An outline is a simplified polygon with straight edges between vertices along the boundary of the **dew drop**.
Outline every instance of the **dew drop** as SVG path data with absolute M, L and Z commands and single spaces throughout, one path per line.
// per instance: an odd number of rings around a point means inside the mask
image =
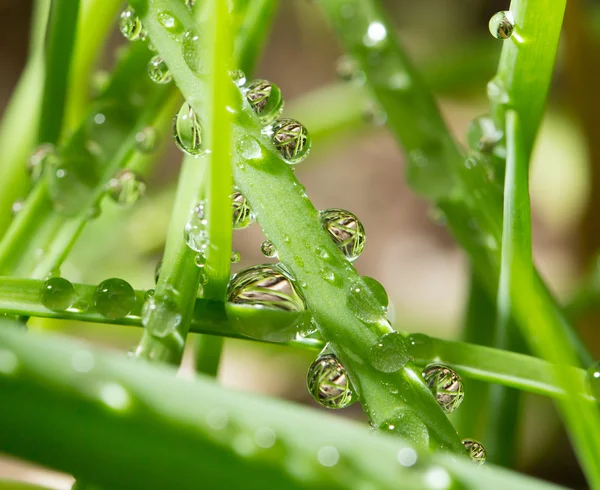
M 254 222 L 254 216 L 247 200 L 240 191 L 235 191 L 231 196 L 233 210 L 232 223 L 234 229 L 242 229 L 247 227 Z
M 436 398 L 439 405 L 445 413 L 451 413 L 459 407 L 464 397 L 464 391 L 462 379 L 456 372 L 447 366 L 437 363 L 433 363 L 426 366 L 423 372 L 423 376 L 430 389 Z
M 596 362 L 590 366 L 587 371 L 587 379 L 592 393 L 597 400 L 600 400 L 600 362 Z
M 276 435 L 272 428 L 266 427 L 259 427 L 255 432 L 254 436 L 254 440 L 257 446 L 266 449 L 273 447 L 276 441 Z
M 204 268 L 206 264 L 206 256 L 203 254 L 205 253 L 199 253 L 195 256 L 194 261 L 197 267 L 202 268 Z
M 204 217 L 203 206 L 199 206 L 193 211 L 192 216 L 185 226 L 184 229 L 184 239 L 189 248 L 197 252 L 204 253 L 208 246 L 209 241 L 208 230 L 208 222 Z
M 145 193 L 146 185 L 140 177 L 133 171 L 129 169 L 123 169 L 118 173 L 107 183 L 106 190 L 110 198 L 119 205 L 126 206 L 131 206 L 137 202 Z
M 334 271 L 328 268 L 321 268 L 319 271 L 319 276 L 321 277 L 327 282 L 331 284 L 335 284 L 336 283 L 338 278 L 337 277 L 334 272 Z
M 43 283 L 40 290 L 40 300 L 43 306 L 54 311 L 62 311 L 66 310 L 72 306 L 76 299 L 76 295 L 74 287 L 72 283 L 66 279 L 61 277 L 52 277 Z
M 132 41 L 139 39 L 143 29 L 142 23 L 140 19 L 132 8 L 128 6 L 120 15 L 120 21 L 119 26 L 122 34 L 127 40 Z
M 173 14 L 167 11 L 160 11 L 157 17 L 160 24 L 169 32 L 173 34 L 180 34 L 183 29 L 182 25 L 173 15 Z
M 114 382 L 107 382 L 102 385 L 99 393 L 101 401 L 110 408 L 121 411 L 129 408 L 131 404 L 131 400 L 129 394 L 123 386 Z
M 247 79 L 245 74 L 242 70 L 238 69 L 234 70 L 231 70 L 229 73 L 232 80 L 235 84 L 235 85 L 239 87 L 243 87 L 246 83 Z
M 116 278 L 111 278 L 100 283 L 95 290 L 93 298 L 96 309 L 105 317 L 109 319 L 115 319 L 127 316 L 134 308 L 136 301 L 135 293 L 130 284 L 122 279 Z
M 500 77 L 497 76 L 488 82 L 487 87 L 487 95 L 490 101 L 498 105 L 507 105 L 510 101 L 507 88 L 504 82 Z
M 11 207 L 11 212 L 13 217 L 15 216 L 23 209 L 24 205 L 24 201 L 20 200 L 14 201 Z
M 397 456 L 398 461 L 401 465 L 406 467 L 410 467 L 415 465 L 418 459 L 418 455 L 414 449 L 409 447 L 406 447 L 399 450 Z
M 358 319 L 366 323 L 375 323 L 385 321 L 385 310 L 374 295 L 369 289 L 363 281 L 359 279 L 352 284 L 348 292 L 347 301 L 347 307 Z
M 338 77 L 342 80 L 355 83 L 360 85 L 364 85 L 366 77 L 364 72 L 360 68 L 359 64 L 351 57 L 347 55 L 343 55 L 336 61 L 336 72 Z
M 317 454 L 317 458 L 319 462 L 322 466 L 328 467 L 332 467 L 336 465 L 339 461 L 340 456 L 338 450 L 333 446 L 324 446 L 319 449 Z
M 352 262 L 356 260 L 364 250 L 366 239 L 366 235 L 363 225 L 355 215 L 345 210 L 333 208 L 322 211 L 319 214 L 322 225 L 332 238 L 335 244 L 349 261 Z
M 95 362 L 93 354 L 87 350 L 82 349 L 73 353 L 71 360 L 71 364 L 74 370 L 81 373 L 88 373 L 94 368 Z
M 145 292 L 144 297 L 144 301 L 146 301 L 155 294 L 155 289 L 149 289 Z
M 488 116 L 478 116 L 470 122 L 467 128 L 466 137 L 468 146 L 473 150 L 488 153 L 492 151 L 497 143 L 500 141 L 503 135 L 502 131 L 498 130 L 492 118 Z
M 262 124 L 269 124 L 280 116 L 283 110 L 284 101 L 280 90 L 278 86 L 265 80 L 255 80 L 247 88 L 245 92 L 247 99 L 254 111 L 259 117 Z
M 157 148 L 158 139 L 156 130 L 153 127 L 149 126 L 142 130 L 137 133 L 135 137 L 136 143 L 136 148 L 139 152 L 146 153 L 151 153 Z
M 233 277 L 228 286 L 227 293 L 226 313 L 234 329 L 244 335 L 252 338 L 277 342 L 293 340 L 298 332 L 306 314 L 306 304 L 303 296 L 290 274 L 277 264 L 266 264 L 251 267 L 241 271 Z
M 255 137 L 249 135 L 245 135 L 240 137 L 236 145 L 236 148 L 240 158 L 237 159 L 237 163 L 238 167 L 243 168 L 244 163 L 247 162 L 254 166 L 260 165 L 264 158 L 263 147 Z
M 385 42 L 387 38 L 387 30 L 384 24 L 380 22 L 376 21 L 370 23 L 367 29 L 367 32 L 363 39 L 363 43 L 368 47 L 378 47 L 382 46 Z
M 382 432 L 395 434 L 405 440 L 418 446 L 427 448 L 429 444 L 429 432 L 427 426 L 415 412 L 407 408 L 402 408 L 395 411 L 391 417 L 381 424 L 378 428 Z
M 307 384 L 308 390 L 317 403 L 327 408 L 334 409 L 339 409 L 347 407 L 356 401 L 355 394 L 344 367 L 334 354 L 330 353 L 321 353 L 309 368 L 307 376 Z
M 215 430 L 222 430 L 226 428 L 229 422 L 229 417 L 226 411 L 219 409 L 212 409 L 207 413 L 206 417 L 206 421 L 209 427 Z
M 308 132 L 304 126 L 298 122 L 292 119 L 280 119 L 275 122 L 272 128 L 272 142 L 284 160 L 289 164 L 297 164 L 306 158 L 310 150 L 311 142 Z
M 512 12 L 508 11 L 500 11 L 492 16 L 489 22 L 489 29 L 491 34 L 497 39 L 505 40 L 511 37 L 514 31 L 515 24 Z
M 369 353 L 369 361 L 373 367 L 379 371 L 387 373 L 395 372 L 403 368 L 410 359 L 408 351 L 408 344 L 405 338 L 398 332 L 390 332 L 379 339 L 379 341 L 372 346 Z
M 55 147 L 51 144 L 46 143 L 39 146 L 30 156 L 27 163 L 27 170 L 30 177 L 33 182 L 37 182 L 43 174 L 44 170 L 48 165 L 49 160 L 57 158 Z
M 230 262 L 233 264 L 239 263 L 241 259 L 241 255 L 240 253 L 236 251 L 232 251 Z
M 386 311 L 389 304 L 389 299 L 386 291 L 383 285 L 373 278 L 366 276 L 360 276 L 367 287 L 373 294 L 381 306 L 383 311 Z
M 270 240 L 267 240 L 263 241 L 260 248 L 261 252 L 265 257 L 272 258 L 276 258 L 278 254 L 276 249 L 272 242 L 268 241 Z
M 372 124 L 376 126 L 382 126 L 386 124 L 387 118 L 387 114 L 381 107 L 374 103 L 369 103 L 364 110 L 363 117 L 366 123 Z
M 8 376 L 13 375 L 16 371 L 18 367 L 19 362 L 17 356 L 12 352 L 4 348 L 0 348 L 0 374 Z
M 435 466 L 429 468 L 426 472 L 424 478 L 428 488 L 434 490 L 445 490 L 451 487 L 452 483 L 452 480 L 450 475 L 446 469 L 442 467 Z
M 188 8 L 189 9 L 191 10 L 195 4 L 196 2 L 196 0 L 185 0 L 185 3 Z
M 188 30 L 183 34 L 182 49 L 183 58 L 188 67 L 197 75 L 205 73 L 204 66 L 201 58 L 199 55 L 199 36 L 194 30 Z
M 173 292 L 165 292 L 160 294 L 156 293 L 147 299 L 142 309 L 141 318 L 142 325 L 147 328 L 152 321 L 152 329 L 151 334 L 156 337 L 163 338 L 175 334 L 182 320 L 182 316 L 179 309 Z
M 461 441 L 471 459 L 475 464 L 480 465 L 484 464 L 486 460 L 486 451 L 483 445 L 479 442 L 475 440 L 471 439 L 465 439 Z
M 148 74 L 151 80 L 156 83 L 161 84 L 167 84 L 172 80 L 172 76 L 170 72 L 166 63 L 162 57 L 157 55 L 151 58 L 148 64 Z
M 199 119 L 190 105 L 185 101 L 174 118 L 172 132 L 176 145 L 183 151 L 192 156 L 198 156 L 205 152 L 203 145 L 202 127 Z

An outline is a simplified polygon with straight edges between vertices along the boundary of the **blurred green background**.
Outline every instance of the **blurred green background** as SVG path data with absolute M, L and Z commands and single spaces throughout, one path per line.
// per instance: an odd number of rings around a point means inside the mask
M 432 207 L 409 191 L 403 180 L 404 158 L 366 97 L 354 97 L 338 80 L 335 67 L 341 51 L 316 7 L 308 0 L 284 0 L 257 74 L 281 86 L 286 102 L 285 114 L 298 117 L 310 130 L 344 111 L 357 113 L 344 130 L 331 134 L 319 130 L 310 158 L 297 167 L 297 174 L 317 208 L 342 207 L 359 216 L 367 231 L 367 248 L 356 265 L 360 274 L 377 278 L 388 291 L 397 328 L 448 338 L 459 337 L 468 285 L 468 263 Z M 600 140 L 595 133 L 600 127 L 600 3 L 569 0 L 550 103 L 537 143 L 531 178 L 534 247 L 537 265 L 557 295 L 566 300 L 571 297 L 582 277 L 594 269 L 600 242 L 600 222 L 595 213 L 600 201 Z M 452 131 L 462 142 L 468 121 L 486 111 L 486 83 L 494 73 L 501 45 L 488 32 L 487 22 L 493 13 L 508 8 L 508 1 L 458 0 L 422 0 L 418 2 L 393 0 L 384 2 L 393 16 L 400 36 L 418 67 L 422 67 Z M 96 283 L 108 277 L 123 277 L 137 289 L 154 287 L 154 266 L 161 257 L 181 154 L 164 133 L 164 153 L 149 179 L 147 197 L 126 212 L 105 200 L 100 217 L 88 225 L 60 274 L 74 282 Z M 305 374 L 314 354 L 250 342 L 227 340 L 219 378 L 226 387 L 273 395 L 316 406 L 305 388 Z M 539 397 L 526 396 L 519 461 L 519 470 L 577 488 L 585 486 L 551 401 Z M 24 0 L 5 0 L 0 3 L 0 104 L 4 107 L 24 65 L 32 5 Z M 116 350 L 127 351 L 139 338 L 141 331 L 135 328 L 34 319 L 31 328 L 55 329 Z M 69 489 L 73 479 L 0 456 L 0 477 L 40 483 L 55 489 Z M 261 230 L 256 225 L 234 233 L 234 250 L 241 252 L 241 262 L 232 266 L 234 272 L 248 266 L 269 261 L 260 254 Z M 599 355 L 596 315 L 590 312 L 578 325 L 594 353 Z M 97 68 L 111 68 L 116 48 L 125 42 L 116 31 Z M 331 84 L 338 85 L 316 99 L 308 93 Z M 345 416 L 363 418 L 360 407 L 354 406 L 342 412 Z M 189 356 L 180 375 L 192 369 Z

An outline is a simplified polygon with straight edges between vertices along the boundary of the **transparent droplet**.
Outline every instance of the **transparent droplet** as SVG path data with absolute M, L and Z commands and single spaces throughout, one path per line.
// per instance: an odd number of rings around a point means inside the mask
M 383 45 L 386 41 L 387 37 L 387 30 L 384 24 L 378 21 L 374 21 L 368 25 L 367 32 L 363 38 L 363 43 L 368 47 L 379 47 Z
M 65 278 L 59 277 L 52 277 L 43 283 L 40 290 L 40 300 L 43 306 L 54 311 L 62 311 L 66 310 L 72 306 L 76 299 L 76 295 L 73 284 Z
M 158 141 L 157 134 L 156 130 L 153 127 L 149 126 L 138 132 L 135 137 L 136 143 L 136 148 L 139 152 L 146 153 L 152 153 L 156 149 Z
M 242 70 L 236 69 L 238 70 L 231 70 L 230 72 L 230 76 L 233 82 L 239 87 L 243 87 L 246 83 L 247 79 L 245 74 Z
M 155 337 L 164 338 L 170 335 L 176 334 L 177 329 L 180 325 L 182 320 L 182 316 L 177 304 L 175 293 L 167 291 L 160 294 L 156 292 L 151 297 L 147 298 L 142 309 L 141 318 L 142 325 L 147 328 L 151 324 L 153 329 L 149 332 Z
M 204 73 L 204 66 L 202 63 L 202 58 L 199 54 L 199 35 L 194 30 L 188 30 L 183 34 L 182 49 L 183 58 L 188 67 L 197 75 Z
M 470 122 L 467 128 L 466 137 L 468 146 L 473 150 L 488 153 L 492 151 L 494 147 L 501 139 L 503 135 L 502 131 L 498 130 L 492 118 L 488 116 L 478 116 Z
M 488 82 L 487 87 L 487 95 L 490 101 L 498 105 L 507 105 L 510 101 L 509 95 L 504 81 L 500 76 L 496 76 Z
M 231 196 L 233 209 L 232 223 L 234 229 L 243 229 L 250 225 L 254 222 L 254 216 L 246 199 L 239 191 L 235 191 Z
M 511 37 L 514 31 L 515 24 L 514 19 L 512 12 L 508 11 L 500 11 L 492 16 L 489 22 L 489 28 L 490 32 L 495 38 L 505 40 Z
M 172 76 L 165 61 L 164 61 L 162 57 L 157 55 L 151 58 L 148 64 L 148 74 L 151 80 L 156 83 L 161 84 L 167 84 L 172 80 Z
M 134 308 L 136 301 L 135 293 L 130 284 L 122 279 L 116 278 L 111 278 L 100 283 L 97 287 L 94 293 L 94 304 L 97 310 L 105 317 L 111 319 L 121 318 L 127 316 Z
M 120 19 L 120 25 L 119 23 L 120 30 L 124 37 L 130 41 L 138 40 L 143 29 L 142 23 L 140 19 L 132 8 L 128 6 L 121 14 Z
M 108 182 L 106 189 L 108 194 L 112 200 L 121 205 L 126 206 L 130 206 L 136 203 L 145 193 L 146 185 L 140 177 L 134 172 L 128 169 L 123 169 Z
M 145 292 L 144 297 L 144 301 L 146 301 L 155 294 L 155 289 L 149 289 Z
M 230 260 L 232 264 L 239 263 L 241 259 L 241 255 L 240 253 L 236 251 L 232 251 L 231 258 Z
M 339 78 L 345 81 L 354 82 L 361 85 L 365 83 L 366 78 L 364 73 L 355 59 L 347 55 L 341 55 L 336 62 L 336 72 Z
M 23 209 L 24 205 L 24 201 L 20 200 L 18 200 L 12 203 L 11 209 L 12 215 L 15 216 Z
M 333 353 L 326 353 L 320 355 L 311 365 L 308 371 L 307 380 L 307 386 L 310 393 L 317 402 L 326 408 L 335 409 L 345 408 L 357 400 L 350 381 L 344 367 Z
M 374 368 L 382 372 L 390 373 L 395 372 L 403 368 L 410 359 L 408 352 L 409 348 L 407 340 L 398 332 L 391 332 L 380 338 L 378 342 L 371 347 L 369 354 L 369 361 Z
M 174 118 L 172 132 L 176 145 L 184 152 L 192 156 L 197 156 L 203 153 L 205 150 L 202 143 L 203 142 L 202 127 L 199 119 L 190 105 L 185 101 Z
M 284 160 L 289 164 L 295 164 L 300 162 L 306 158 L 310 150 L 311 143 L 309 134 L 305 127 L 298 122 L 292 119 L 281 119 L 276 121 L 272 128 L 272 142 Z
M 320 212 L 320 219 L 323 226 L 330 235 L 336 245 L 348 260 L 352 262 L 357 259 L 364 250 L 366 239 L 366 235 L 363 225 L 355 215 L 345 210 L 333 208 L 324 210 Z
M 475 464 L 480 465 L 484 464 L 486 460 L 486 451 L 483 445 L 479 442 L 475 440 L 471 439 L 465 439 L 461 441 L 471 459 Z
M 331 284 L 335 284 L 338 283 L 338 278 L 334 272 L 334 271 L 326 267 L 324 268 L 319 269 L 319 275 L 326 281 Z
M 590 366 L 587 371 L 587 379 L 592 393 L 597 400 L 600 400 L 600 362 L 596 362 Z
M 454 370 L 442 364 L 433 363 L 426 366 L 423 372 L 423 377 L 434 395 L 439 405 L 445 413 L 451 413 L 459 407 L 464 397 L 464 391 L 462 379 Z
M 366 276 L 361 276 L 362 280 L 366 284 L 367 288 L 371 291 L 381 306 L 383 311 L 386 311 L 389 304 L 389 299 L 386 291 L 383 285 L 373 278 Z
M 204 218 L 203 207 L 200 209 L 196 208 L 192 214 L 192 216 L 184 228 L 184 237 L 187 244 L 190 248 L 196 252 L 204 253 L 205 252 L 209 242 L 208 229 L 208 221 Z
M 339 461 L 340 457 L 339 452 L 336 447 L 332 446 L 324 446 L 319 449 L 317 454 L 317 458 L 319 462 L 322 466 L 328 467 L 332 467 L 336 465 Z
M 264 240 L 266 241 L 263 241 L 260 248 L 261 252 L 264 256 L 269 258 L 273 258 L 277 257 L 277 251 L 273 243 L 268 240 Z
M 385 310 L 379 300 L 362 279 L 354 282 L 349 289 L 347 299 L 347 307 L 358 319 L 366 323 L 374 323 L 387 322 L 385 319 Z
M 206 257 L 204 253 L 200 253 L 195 256 L 194 261 L 197 267 L 202 268 L 206 265 Z
M 245 89 L 246 97 L 253 109 L 260 119 L 263 124 L 269 124 L 280 116 L 283 110 L 283 98 L 280 89 L 275 85 L 265 80 L 255 80 Z
M 173 34 L 179 34 L 183 31 L 183 27 L 181 23 L 177 20 L 171 12 L 167 11 L 160 11 L 157 17 L 160 24 L 169 32 Z
M 39 146 L 32 154 L 29 158 L 27 164 L 27 170 L 33 182 L 37 182 L 43 174 L 44 170 L 48 165 L 49 160 L 57 158 L 55 147 L 51 144 L 46 143 Z
M 377 428 L 384 433 L 391 433 L 400 437 L 406 441 L 411 443 L 417 446 L 427 448 L 429 445 L 429 431 L 426 424 L 422 420 L 415 412 L 407 408 L 402 408 L 395 411 L 393 415 Z
M 227 315 L 234 329 L 244 335 L 252 338 L 277 342 L 293 340 L 296 336 L 302 323 L 307 315 L 305 299 L 290 274 L 278 264 L 266 264 L 251 267 L 241 271 L 233 277 L 228 286 L 226 309 Z
M 158 283 L 159 278 L 162 266 L 162 259 L 161 259 L 156 263 L 154 272 L 155 274 L 155 284 Z

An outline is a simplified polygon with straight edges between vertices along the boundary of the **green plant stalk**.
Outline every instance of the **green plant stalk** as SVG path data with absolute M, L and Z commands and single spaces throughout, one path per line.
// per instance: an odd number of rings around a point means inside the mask
M 556 381 L 552 364 L 535 357 L 468 343 L 438 339 L 418 334 L 419 341 L 412 346 L 411 353 L 418 365 L 423 365 L 433 362 L 441 362 L 454 368 L 463 376 L 476 380 L 512 387 L 525 391 L 554 398 L 565 396 L 565 391 Z M 40 303 L 40 291 L 43 281 L 39 280 L 4 277 L 0 277 L 0 314 L 46 318 L 140 327 L 141 323 L 140 317 L 145 291 L 136 290 L 137 303 L 133 311 L 127 316 L 109 321 L 93 308 L 83 310 L 71 309 L 63 311 L 53 311 L 46 308 Z M 190 332 L 243 339 L 247 339 L 232 329 L 228 322 L 223 303 L 197 298 L 190 328 Z M 96 286 L 75 283 L 74 287 L 78 297 L 90 304 Z M 318 350 L 323 347 L 323 340 L 305 338 L 289 344 L 297 347 Z M 585 383 L 586 370 L 571 368 L 572 375 L 578 378 L 578 383 Z M 595 400 L 587 390 L 581 397 L 587 400 Z
M 470 460 L 417 452 L 419 472 L 398 463 L 398 452 L 408 446 L 397 439 L 370 434 L 360 425 L 281 401 L 225 390 L 203 376 L 190 380 L 177 379 L 173 369 L 144 363 L 132 363 L 121 356 L 109 355 L 53 335 L 23 335 L 4 324 L 0 330 L 1 359 L 0 388 L 8 401 L 0 407 L 0 450 L 63 471 L 76 474 L 87 482 L 106 488 L 195 488 L 201 481 L 206 488 L 355 488 L 363 482 L 384 489 L 397 488 L 400 480 L 408 488 L 427 488 L 439 480 L 468 489 L 477 488 L 531 490 L 557 487 L 525 477 L 512 474 L 492 466 L 475 471 Z M 332 452 L 340 457 L 332 466 L 321 465 L 318 459 Z
M 80 0 L 52 0 L 48 25 L 47 48 L 45 54 L 45 73 L 41 104 L 41 113 L 38 139 L 40 142 L 54 144 L 58 143 L 62 128 L 68 88 L 69 74 L 77 29 L 78 15 Z
M 600 417 L 596 405 L 578 401 L 578 395 L 586 390 L 584 383 L 562 366 L 575 365 L 576 361 L 574 353 L 562 342 L 560 325 L 540 300 L 540 295 L 535 286 L 531 246 L 531 223 L 528 181 L 528 161 L 527 146 L 524 141 L 526 134 L 521 129 L 519 115 L 515 110 L 508 110 L 506 116 L 507 165 L 505 189 L 504 228 L 502 248 L 502 264 L 505 274 L 499 288 L 499 302 L 504 315 L 510 303 L 522 302 L 522 307 L 514 309 L 520 313 L 527 303 L 529 321 L 525 322 L 521 319 L 521 325 L 533 351 L 556 364 L 555 377 L 569 395 L 559 401 L 559 407 L 585 474 L 591 487 L 600 489 Z

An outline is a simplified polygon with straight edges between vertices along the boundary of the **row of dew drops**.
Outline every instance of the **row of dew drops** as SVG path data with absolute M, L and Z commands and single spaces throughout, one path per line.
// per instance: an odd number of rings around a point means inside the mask
M 273 144 L 287 163 L 294 164 L 304 160 L 310 148 L 310 139 L 304 126 L 292 119 L 278 119 L 283 109 L 283 98 L 278 87 L 264 80 L 257 80 L 247 85 L 244 74 L 236 70 L 231 76 L 264 124 L 269 125 L 266 133 L 271 136 Z M 236 274 L 230 283 L 227 294 L 229 304 L 245 306 L 265 306 L 284 311 L 302 312 L 307 309 L 302 293 L 288 270 L 281 264 L 253 266 Z M 345 368 L 327 346 L 310 367 L 307 378 L 308 389 L 317 402 L 328 408 L 345 408 L 357 400 Z M 362 224 L 352 213 L 339 209 L 328 209 L 320 213 L 321 222 L 340 250 L 350 262 L 356 260 L 364 249 L 366 236 Z M 101 282 L 93 293 L 93 304 L 97 311 L 108 319 L 116 319 L 129 315 L 136 305 L 135 290 L 125 281 L 116 277 Z M 424 367 L 423 377 L 444 412 L 449 413 L 458 408 L 464 397 L 463 383 L 459 375 L 447 366 L 435 363 Z M 201 122 L 189 104 L 184 103 L 174 118 L 173 134 L 176 145 L 189 155 L 197 156 L 207 150 L 203 147 Z M 408 354 L 397 356 L 403 349 L 399 334 L 394 332 L 384 336 L 372 350 L 371 362 L 376 368 L 386 372 L 393 372 L 401 368 L 409 359 Z M 43 285 L 40 292 L 42 304 L 49 309 L 58 311 L 78 307 L 75 287 L 63 277 L 51 277 Z M 191 249 L 197 252 L 196 265 L 202 268 L 205 263 L 204 254 L 209 242 L 203 204 L 199 202 L 184 229 L 185 241 Z M 144 183 L 131 171 L 123 170 L 107 183 L 108 194 L 119 203 L 132 205 L 144 192 Z M 248 227 L 255 219 L 244 196 L 236 189 L 232 195 L 233 211 L 233 227 L 239 229 Z M 130 7 L 121 14 L 121 32 L 130 40 L 146 38 L 140 19 Z M 496 38 L 506 39 L 512 35 L 514 24 L 510 12 L 499 12 L 490 20 L 490 29 Z M 148 71 L 150 78 L 157 83 L 169 83 L 172 77 L 164 60 L 159 56 L 155 56 L 149 61 Z M 53 148 L 47 145 L 40 148 L 30 159 L 29 169 L 33 178 L 40 178 L 44 162 L 53 153 Z M 152 128 L 147 128 L 135 138 L 141 151 L 153 151 L 157 137 Z M 485 462 L 485 450 L 480 443 L 466 438 L 463 443 L 472 459 L 479 464 Z M 184 59 L 192 66 L 197 66 L 192 52 L 195 33 L 184 32 Z M 475 144 L 480 151 L 486 143 L 486 121 L 481 121 Z M 406 413 L 400 413 L 397 421 L 386 421 L 386 428 L 393 431 L 402 430 L 400 424 L 407 421 Z M 260 247 L 265 257 L 277 257 L 275 246 L 267 239 Z M 175 33 L 178 29 L 175 19 L 164 14 L 162 24 Z M 352 78 L 345 72 L 348 66 L 340 63 L 338 72 L 345 78 Z M 296 336 L 314 333 L 314 329 L 295 330 Z M 239 262 L 240 256 L 234 251 L 231 262 Z M 370 289 L 384 288 L 373 280 Z M 596 369 L 591 376 L 595 379 L 600 378 Z M 152 295 L 151 289 L 146 296 L 147 301 Z

